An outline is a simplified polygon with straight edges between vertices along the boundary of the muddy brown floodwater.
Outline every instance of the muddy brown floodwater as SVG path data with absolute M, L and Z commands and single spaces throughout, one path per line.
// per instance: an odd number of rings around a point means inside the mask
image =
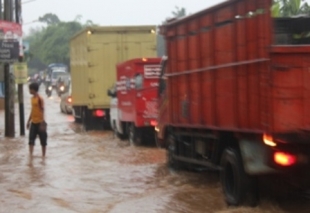
M 204 213 L 250 213 L 310 212 L 309 201 L 297 202 L 284 202 L 284 204 L 266 199 L 263 199 L 259 207 L 253 209 L 244 207 L 230 208 L 224 203 L 221 188 L 219 183 L 218 174 L 211 172 L 197 172 L 171 171 L 166 167 L 165 151 L 156 148 L 134 147 L 125 142 L 114 138 L 112 132 L 93 132 L 85 133 L 79 125 L 74 123 L 72 117 L 60 113 L 58 97 L 54 96 L 49 99 L 45 98 L 46 103 L 49 138 L 49 145 L 46 159 L 42 159 L 40 147 L 36 145 L 34 158 L 30 159 L 28 155 L 27 138 L 3 139 L 4 119 L 2 111 L 0 114 L 1 120 L 0 127 L 0 213 L 10 213 L 29 212 L 34 213 L 51 212 L 111 213 L 172 213 L 176 212 L 185 213 L 191 212 Z M 27 117 L 29 112 L 29 95 L 25 95 Z M 19 130 L 17 122 L 16 124 L 17 136 Z M 45 97 L 42 89 L 42 96 Z

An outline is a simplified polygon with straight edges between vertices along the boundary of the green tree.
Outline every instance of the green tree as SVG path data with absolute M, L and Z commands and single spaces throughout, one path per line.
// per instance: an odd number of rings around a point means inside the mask
M 166 45 L 164 37 L 159 33 L 157 36 L 157 55 L 160 57 L 166 54 Z M 172 11 L 173 18 L 179 18 L 183 17 L 187 15 L 186 10 L 185 8 L 176 6 L 174 11 Z M 162 22 L 162 25 L 165 25 L 170 18 L 171 20 L 170 16 L 169 18 L 166 18 L 166 20 Z
M 182 7 L 183 8 L 181 8 L 177 6 L 175 7 L 175 11 L 172 12 L 172 15 L 177 18 L 183 17 L 186 16 L 186 9 Z
M 289 17 L 299 15 L 310 15 L 310 8 L 307 2 L 305 2 L 302 0 L 274 0 L 274 2 L 272 8 L 272 13 L 273 17 Z
M 31 30 L 29 35 L 26 39 L 30 44 L 30 49 L 29 54 L 31 57 L 28 64 L 31 69 L 43 70 L 49 63 L 64 63 L 69 65 L 70 59 L 69 46 L 70 38 L 85 27 L 95 25 L 92 21 L 88 21 L 85 23 L 81 23 L 77 20 L 66 22 L 60 21 L 57 16 L 50 16 L 50 14 L 46 14 L 44 19 L 48 26 Z
M 183 8 L 181 8 L 177 6 L 176 6 L 174 11 L 172 11 L 172 13 L 173 17 L 167 17 L 165 21 L 162 22 L 162 24 L 165 24 L 168 20 L 172 19 L 179 18 L 183 17 L 187 15 L 186 10 L 186 9 L 182 7 Z
M 43 17 L 39 17 L 38 21 L 39 19 L 39 21 L 47 24 L 48 25 L 52 25 L 59 24 L 61 22 L 57 15 L 51 13 L 47 13 L 49 14 L 45 14 Z
M 96 26 L 96 24 L 91 20 L 87 20 L 85 24 L 83 25 L 87 27 L 92 26 Z
M 74 20 L 74 21 L 78 22 L 82 22 L 81 21 L 83 17 L 82 15 L 77 15 Z

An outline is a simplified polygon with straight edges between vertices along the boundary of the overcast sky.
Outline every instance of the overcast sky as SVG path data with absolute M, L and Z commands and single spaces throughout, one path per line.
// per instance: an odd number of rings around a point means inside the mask
M 31 27 L 35 27 L 39 23 L 29 23 L 37 19 L 47 13 L 55 13 L 61 20 L 66 21 L 74 20 L 77 15 L 82 15 L 83 19 L 82 21 L 91 20 L 95 23 L 101 25 L 133 25 L 156 24 L 160 24 L 166 17 L 171 16 L 171 13 L 174 9 L 177 6 L 186 8 L 188 13 L 194 13 L 212 5 L 226 1 L 224 0 L 38 0 L 23 4 L 23 8 L 24 32 L 27 33 Z M 30 0 L 22 0 L 22 2 L 27 2 Z
M 61 20 L 66 21 L 74 20 L 79 14 L 83 17 L 82 21 L 91 20 L 95 23 L 101 25 L 131 25 L 160 24 L 165 18 L 173 16 L 170 14 L 175 8 L 177 6 L 186 8 L 187 13 L 194 13 L 213 5 L 226 1 L 227 0 L 34 0 L 36 1 L 29 0 L 22 0 L 23 4 L 23 16 L 24 24 L 23 28 L 25 33 L 27 33 L 31 27 L 36 27 L 39 23 L 30 23 L 47 13 L 55 13 Z M 310 0 L 305 1 L 310 2 Z M 28 1 L 33 1 L 28 3 Z

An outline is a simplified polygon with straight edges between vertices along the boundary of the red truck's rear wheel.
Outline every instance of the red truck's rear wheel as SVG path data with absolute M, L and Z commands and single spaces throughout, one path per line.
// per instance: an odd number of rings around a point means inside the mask
M 258 199 L 257 188 L 255 180 L 246 174 L 244 170 L 240 153 L 235 149 L 230 148 L 225 150 L 222 156 L 221 165 L 222 169 L 220 177 L 223 189 L 227 204 L 230 205 L 236 206 L 244 204 L 248 204 L 252 206 L 257 205 Z

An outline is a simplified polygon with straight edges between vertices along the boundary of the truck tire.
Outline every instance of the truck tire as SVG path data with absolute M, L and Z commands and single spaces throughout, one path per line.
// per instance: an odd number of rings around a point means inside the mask
M 257 185 L 254 179 L 249 176 L 245 173 L 240 153 L 235 149 L 231 148 L 225 150 L 222 155 L 221 164 L 222 170 L 220 174 L 220 178 L 226 201 L 228 205 L 237 206 L 241 205 L 245 205 L 256 206 L 258 202 L 258 194 Z
M 132 144 L 136 146 L 141 146 L 143 142 L 142 139 L 142 132 L 137 128 L 136 127 L 134 124 L 134 123 L 130 124 L 129 123 L 128 132 L 128 136 L 130 144 Z
M 81 124 L 82 123 L 82 119 L 81 114 L 78 113 L 81 112 L 79 108 L 80 107 L 77 107 L 73 106 L 73 111 L 74 113 L 73 114 L 75 123 Z M 79 114 L 80 116 L 81 117 L 78 116 Z
M 92 125 L 91 118 L 89 115 L 88 110 L 86 107 L 84 108 L 82 108 L 81 117 L 82 121 L 82 125 L 83 125 L 85 131 L 87 131 L 92 130 L 91 125 Z
M 125 140 L 126 139 L 125 134 L 122 134 L 118 132 L 116 124 L 116 122 L 114 119 L 113 123 L 113 127 L 114 135 L 121 140 Z
M 103 130 L 104 128 L 104 123 L 102 123 L 102 121 L 96 118 L 92 115 L 92 110 L 90 110 L 86 107 L 83 107 L 82 110 L 82 123 L 85 131 L 99 130 Z M 108 125 L 110 128 L 110 123 L 111 122 L 106 122 L 109 123 Z

